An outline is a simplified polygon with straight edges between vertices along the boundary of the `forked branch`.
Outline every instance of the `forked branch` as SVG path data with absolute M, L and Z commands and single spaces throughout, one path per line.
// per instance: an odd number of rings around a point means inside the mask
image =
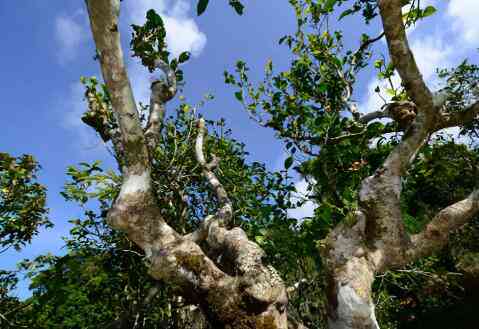
M 472 192 L 468 197 L 445 208 L 438 213 L 428 224 L 422 232 L 411 237 L 412 246 L 408 252 L 410 261 L 416 260 L 422 257 L 430 255 L 434 252 L 438 251 L 447 245 L 450 233 L 462 226 L 479 213 L 479 189 Z

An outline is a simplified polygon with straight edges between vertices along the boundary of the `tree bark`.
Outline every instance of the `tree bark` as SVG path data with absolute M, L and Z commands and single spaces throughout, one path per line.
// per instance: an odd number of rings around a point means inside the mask
M 414 120 L 406 130 L 401 141 L 388 156 L 381 167 L 372 175 L 363 180 L 359 195 L 360 210 L 350 216 L 353 223 L 341 223 L 328 236 L 323 247 L 323 258 L 329 273 L 328 295 L 329 307 L 328 312 L 330 329 L 379 329 L 374 312 L 374 305 L 372 301 L 372 285 L 375 275 L 390 269 L 397 268 L 438 251 L 446 245 L 451 231 L 457 229 L 479 213 L 479 190 L 473 191 L 467 198 L 447 207 L 439 212 L 420 234 L 409 236 L 404 227 L 400 202 L 403 176 L 407 174 L 407 169 L 431 134 L 443 128 L 460 125 L 474 120 L 479 112 L 478 103 L 474 103 L 463 111 L 446 115 L 442 110 L 443 102 L 437 102 L 423 80 L 407 41 L 401 10 L 401 0 L 380 0 L 378 3 L 391 59 L 400 76 L 408 96 L 417 108 L 417 114 Z M 383 111 L 366 116 L 367 121 L 388 114 Z
M 126 232 L 129 238 L 145 251 L 149 272 L 153 278 L 167 282 L 189 303 L 198 305 L 203 313 L 214 328 L 262 329 L 287 329 L 287 296 L 283 282 L 274 269 L 262 263 L 264 254 L 260 247 L 249 240 L 241 228 L 229 230 L 222 225 L 232 213 L 232 207 L 220 182 L 213 174 L 213 165 L 207 164 L 202 153 L 202 138 L 205 133 L 204 124 L 200 121 L 197 145 L 197 156 L 205 177 L 218 197 L 220 207 L 217 213 L 206 220 L 203 227 L 207 229 L 184 237 L 173 229 L 162 216 L 161 207 L 156 198 L 150 174 L 152 170 L 150 149 L 158 142 L 165 102 L 172 98 L 176 92 L 175 83 L 170 78 L 168 89 L 157 84 L 152 86 L 152 107 L 147 128 L 142 128 L 126 69 L 121 48 L 119 26 L 120 0 L 86 0 L 90 23 L 101 66 L 103 78 L 110 94 L 113 113 L 119 126 L 118 147 L 115 147 L 123 176 L 121 191 L 107 215 L 107 220 L 113 228 Z M 231 260 L 227 263 L 233 268 L 223 268 L 208 256 L 210 249 Z M 163 63 L 156 62 L 160 70 Z M 200 247 L 201 240 L 206 247 Z
M 363 257 L 359 258 L 353 257 L 344 264 L 341 268 L 335 269 L 330 281 L 328 289 L 328 299 L 330 307 L 328 323 L 330 329 L 379 329 L 375 314 L 375 307 L 371 297 L 372 285 L 374 278 L 374 271 L 367 260 Z

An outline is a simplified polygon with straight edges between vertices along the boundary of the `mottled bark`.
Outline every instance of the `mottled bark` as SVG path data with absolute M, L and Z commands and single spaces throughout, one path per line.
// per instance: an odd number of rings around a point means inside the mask
M 437 120 L 436 129 L 442 129 L 446 128 L 459 126 L 472 121 L 478 117 L 479 113 L 479 102 L 476 102 L 468 107 L 463 111 L 442 114 L 439 120 Z
M 155 67 L 163 71 L 166 79 L 153 81 L 151 85 L 151 91 L 149 113 L 148 122 L 144 132 L 151 151 L 157 146 L 161 136 L 161 132 L 166 109 L 165 110 L 166 103 L 172 99 L 176 95 L 177 89 L 177 85 L 175 72 L 171 69 L 167 63 L 160 59 L 155 60 Z
M 475 190 L 468 197 L 445 208 L 438 213 L 419 234 L 416 234 L 411 237 L 412 246 L 408 250 L 408 259 L 414 260 L 429 255 L 433 252 L 442 248 L 447 245 L 450 233 L 456 230 L 465 224 L 477 214 L 479 213 L 479 190 Z
M 375 273 L 377 258 L 365 244 L 366 238 L 365 234 L 366 218 L 362 212 L 358 211 L 352 215 L 351 223 L 343 223 L 339 225 L 328 235 L 323 250 L 323 257 L 328 271 L 327 286 L 328 310 L 328 321 L 330 329 L 374 329 L 379 328 L 375 316 L 371 289 Z
M 391 59 L 417 112 L 413 122 L 407 126 L 400 144 L 395 147 L 375 174 L 362 181 L 359 196 L 360 211 L 350 216 L 349 224 L 344 223 L 335 228 L 329 235 L 325 242 L 323 254 L 329 274 L 328 300 L 329 304 L 329 328 L 334 329 L 368 329 L 379 328 L 374 313 L 374 305 L 371 299 L 372 284 L 375 274 L 399 267 L 440 250 L 447 244 L 450 232 L 460 227 L 479 213 L 479 190 L 474 191 L 465 199 L 445 208 L 436 215 L 421 233 L 411 236 L 406 233 L 401 212 L 400 200 L 402 185 L 401 181 L 409 166 L 431 134 L 443 128 L 461 125 L 477 118 L 479 107 L 477 102 L 462 111 L 449 114 L 443 108 L 445 103 L 442 95 L 432 94 L 426 85 L 417 66 L 408 44 L 401 12 L 401 0 L 379 0 L 379 7 Z M 391 117 L 390 108 L 385 109 L 364 116 L 358 120 L 366 123 L 377 118 Z
M 145 131 L 141 126 L 137 109 L 124 63 L 118 27 L 120 0 L 86 0 L 91 27 L 101 65 L 103 78 L 110 94 L 113 112 L 119 125 L 119 145 L 115 149 L 123 152 L 116 157 L 121 158 L 123 179 L 121 190 L 107 216 L 107 220 L 113 228 L 126 232 L 129 238 L 145 251 L 150 274 L 153 278 L 167 282 L 188 302 L 198 305 L 210 323 L 216 328 L 252 328 L 287 329 L 286 309 L 287 299 L 284 285 L 275 270 L 262 263 L 263 252 L 256 243 L 251 242 L 240 228 L 229 230 L 223 227 L 225 217 L 232 214 L 232 207 L 220 182 L 213 174 L 213 165 L 206 164 L 198 157 L 205 177 L 217 195 L 220 203 L 219 211 L 202 226 L 207 230 L 198 234 L 182 236 L 167 224 L 161 213 L 161 206 L 156 199 L 150 175 L 151 165 L 149 152 L 159 140 L 165 105 L 176 93 L 176 84 L 172 72 L 159 60 L 156 66 L 165 72 L 166 81 L 153 82 L 149 121 Z M 213 250 L 215 255 L 220 255 L 229 262 L 217 263 L 207 255 Z M 197 152 L 202 152 L 202 140 L 205 130 L 201 122 Z M 209 247 L 203 251 L 197 242 L 202 240 Z

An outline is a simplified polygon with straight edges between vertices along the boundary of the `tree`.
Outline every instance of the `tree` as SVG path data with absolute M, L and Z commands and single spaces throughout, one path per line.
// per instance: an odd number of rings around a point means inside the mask
M 88 109 L 81 119 L 112 145 L 120 172 L 104 171 L 97 162 L 69 168 L 64 197 L 84 205 L 92 199 L 97 202 L 82 219 L 75 220 L 66 256 L 44 256 L 23 265 L 32 272 L 34 294 L 20 320 L 26 325 L 48 328 L 59 326 L 129 328 L 188 327 L 193 324 L 215 328 L 259 328 L 324 327 L 327 321 L 330 328 L 379 328 L 376 316 L 385 327 L 396 303 L 387 297 L 404 276 L 426 271 L 434 279 L 413 282 L 408 300 L 435 293 L 421 290 L 455 280 L 441 277 L 439 269 L 454 267 L 469 275 L 477 275 L 479 191 L 478 182 L 479 149 L 435 135 L 446 128 L 459 127 L 463 135 L 475 136 L 478 125 L 477 82 L 479 67 L 466 61 L 452 70 L 439 70 L 445 88 L 432 93 L 422 78 L 406 39 L 406 28 L 434 13 L 435 9 L 415 1 L 330 1 L 290 0 L 298 19 L 298 32 L 279 40 L 291 49 L 293 57 L 290 69 L 274 74 L 272 60 L 266 63 L 264 81 L 255 87 L 249 78 L 246 62 L 238 61 L 235 75 L 225 72 L 225 82 L 236 87 L 235 96 L 260 125 L 274 129 L 290 153 L 283 166 L 297 171 L 307 179 L 311 193 L 304 199 L 295 196 L 285 174 L 269 172 L 259 163 L 246 163 L 244 146 L 223 134 L 224 123 L 200 119 L 194 108 L 183 102 L 173 116 L 166 116 L 166 104 L 175 97 L 183 76 L 180 65 L 190 59 L 187 52 L 172 60 L 166 50 L 165 31 L 161 17 L 149 10 L 144 26 L 133 26 L 131 49 L 149 71 L 162 70 L 165 78 L 152 82 L 150 105 L 137 108 L 124 63 L 118 26 L 120 0 L 86 0 L 89 18 L 105 85 L 92 78 L 82 78 Z M 384 58 L 373 63 L 381 78 L 392 81 L 393 74 L 398 74 L 403 85 L 387 89 L 391 97 L 382 108 L 362 115 L 351 98 L 358 73 L 371 63 L 370 46 L 385 36 L 392 61 Z M 341 31 L 332 31 L 327 21 L 332 16 L 341 19 L 360 13 L 367 23 L 379 17 L 385 30 L 376 37 L 362 35 L 359 49 L 345 50 Z M 295 221 L 286 211 L 312 199 L 318 204 L 314 216 Z M 205 11 L 208 1 L 198 1 L 198 15 Z M 244 9 L 237 0 L 229 2 L 239 14 Z M 386 300 L 374 306 L 373 293 Z M 379 118 L 391 119 L 388 123 L 373 121 Z M 6 276 L 6 284 L 14 283 L 12 276 Z M 382 284 L 373 284 L 378 273 Z M 183 305 L 195 305 L 193 313 Z M 456 231 L 468 239 L 457 239 Z
M 384 31 L 377 38 L 363 34 L 360 47 L 356 51 L 344 50 L 341 31 L 331 31 L 328 24 L 323 24 L 344 1 L 306 1 L 292 1 L 298 20 L 298 33 L 280 39 L 291 48 L 294 58 L 289 70 L 273 75 L 271 62 L 267 63 L 265 82 L 256 87 L 248 80 L 246 63 L 239 61 L 236 68 L 238 78 L 225 72 L 225 81 L 240 88 L 236 94 L 254 120 L 275 130 L 292 154 L 298 151 L 307 157 L 297 168 L 303 174 L 315 178 L 319 207 L 315 213 L 326 212 L 332 228 L 330 232 L 321 237 L 320 246 L 328 277 L 329 328 L 378 328 L 372 297 L 372 288 L 375 276 L 389 270 L 403 268 L 407 265 L 439 251 L 447 245 L 451 233 L 475 217 L 479 211 L 479 194 L 477 176 L 460 187 L 460 192 L 440 209 L 434 209 L 418 232 L 408 232 L 406 224 L 411 217 L 406 210 L 408 206 L 404 193 L 410 174 L 435 143 L 432 135 L 446 128 L 459 127 L 464 135 L 473 133 L 477 129 L 479 106 L 474 91 L 477 85 L 477 66 L 464 61 L 457 69 L 440 71 L 439 76 L 445 80 L 445 88 L 436 92 L 430 91 L 423 79 L 408 44 L 406 28 L 435 12 L 435 8 L 430 6 L 423 8 L 415 1 L 358 1 L 337 16 L 339 20 L 360 11 L 367 22 L 380 17 Z M 370 57 L 369 46 L 383 37 L 386 38 L 391 62 L 387 64 L 382 59 L 374 63 L 382 78 L 389 80 L 396 71 L 402 82 L 401 87 L 388 89 L 393 98 L 381 109 L 361 116 L 352 98 L 357 73 L 367 65 Z M 382 136 L 389 132 L 399 132 L 400 138 L 385 140 Z M 386 125 L 372 121 L 378 118 L 391 118 L 393 122 Z M 284 164 L 288 168 L 293 162 L 292 156 Z M 377 147 L 368 146 L 376 139 Z M 420 187 L 412 192 L 419 196 Z
M 147 16 L 147 21 L 143 27 L 134 27 L 133 51 L 150 70 L 161 69 L 165 74 L 166 80 L 153 82 L 148 122 L 144 130 L 141 125 L 139 116 L 125 68 L 118 27 L 120 0 L 106 1 L 87 1 L 88 14 L 107 91 L 106 98 L 111 104 L 111 125 L 103 124 L 98 131 L 112 140 L 122 176 L 122 188 L 107 215 L 107 220 L 112 227 L 122 231 L 144 251 L 149 265 L 149 273 L 153 278 L 165 281 L 175 287 L 180 295 L 187 299 L 198 303 L 209 321 L 218 327 L 253 328 L 286 328 L 286 310 L 287 298 L 284 284 L 275 270 L 263 264 L 264 253 L 257 244 L 249 240 L 242 228 L 227 229 L 233 214 L 232 204 L 223 186 L 214 173 L 218 160 L 207 161 L 204 152 L 205 125 L 202 119 L 198 120 L 195 153 L 195 157 L 204 177 L 215 193 L 219 208 L 216 214 L 204 220 L 196 232 L 184 235 L 173 229 L 164 216 L 156 194 L 157 190 L 152 181 L 154 154 L 160 138 L 165 103 L 175 97 L 177 79 L 182 76 L 175 71 L 186 55 L 170 62 L 163 43 L 164 29 L 160 17 L 150 10 Z M 105 104 L 92 99 L 89 109 L 99 118 L 110 110 Z M 229 265 L 225 267 L 218 263 L 218 258 Z M 149 36 L 153 41 L 145 42 Z M 212 258 L 208 254 L 217 256 Z
M 69 201 L 77 202 L 86 210 L 83 218 L 70 221 L 75 225 L 66 241 L 67 253 L 63 256 L 46 255 L 21 264 L 32 279 L 33 296 L 28 301 L 32 306 L 22 317 L 26 326 L 34 319 L 37 328 L 56 328 L 66 324 L 70 327 L 95 328 L 99 325 L 115 328 L 206 328 L 207 323 L 196 304 L 177 295 L 177 289 L 167 282 L 155 280 L 148 275 L 144 251 L 137 247 L 125 234 L 111 229 L 105 222 L 106 214 L 120 190 L 121 178 L 111 170 L 104 171 L 96 161 L 92 164 L 83 163 L 68 169 L 69 179 L 62 194 Z M 194 114 L 194 109 L 187 110 L 189 106 L 183 104 L 174 113 L 164 119 L 164 135 L 159 144 L 152 169 L 159 203 L 163 205 L 163 212 L 177 232 L 187 232 L 199 225 L 208 212 L 216 207 L 215 195 L 208 186 L 194 157 L 194 144 L 197 119 Z M 222 159 L 217 168 L 219 174 L 225 181 L 224 187 L 236 209 L 232 220 L 243 224 L 245 231 L 257 235 L 274 212 L 274 219 L 278 226 L 288 226 L 288 222 L 283 223 L 286 207 L 272 207 L 276 199 L 284 196 L 292 187 L 282 183 L 280 175 L 267 172 L 259 163 L 246 164 L 243 145 L 229 138 L 229 133 L 222 128 L 224 124 L 221 120 L 217 122 L 208 121 L 208 126 L 215 128 L 205 144 L 206 148 Z M 165 175 L 174 171 L 175 175 Z M 225 261 L 224 266 L 232 266 Z
M 47 219 L 46 196 L 46 188 L 38 182 L 36 176 L 39 166 L 35 159 L 30 155 L 23 155 L 19 157 L 13 157 L 6 153 L 0 153 L 0 254 L 12 248 L 19 250 L 28 243 L 37 234 L 40 227 L 51 227 L 52 223 Z M 17 320 L 17 311 L 23 307 L 18 299 L 10 296 L 10 292 L 15 289 L 18 280 L 15 271 L 0 270 L 0 324 L 7 326 L 15 324 Z
M 47 210 L 45 206 L 46 196 L 46 188 L 36 181 L 36 176 L 39 166 L 35 159 L 29 155 L 24 155 L 17 158 L 13 157 L 6 153 L 0 153 L 0 249 L 0 253 L 4 252 L 12 247 L 18 250 L 23 246 L 31 241 L 32 237 L 38 233 L 38 229 L 43 226 L 49 227 L 51 224 L 47 218 Z

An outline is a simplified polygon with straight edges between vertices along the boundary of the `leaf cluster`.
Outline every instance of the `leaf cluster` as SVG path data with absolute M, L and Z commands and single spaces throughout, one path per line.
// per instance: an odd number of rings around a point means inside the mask
M 48 210 L 46 207 L 46 188 L 37 181 L 37 172 L 40 167 L 34 158 L 30 155 L 23 155 L 19 157 L 14 157 L 6 153 L 0 153 L 0 247 L 5 248 L 13 247 L 18 250 L 31 240 L 33 236 L 37 234 L 40 227 L 51 227 L 52 223 L 47 218 Z

